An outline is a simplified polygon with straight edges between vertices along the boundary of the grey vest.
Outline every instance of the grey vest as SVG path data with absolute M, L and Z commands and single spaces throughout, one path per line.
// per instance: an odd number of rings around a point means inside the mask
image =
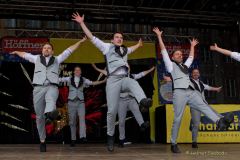
M 108 74 L 109 75 L 115 71 L 120 67 L 127 67 L 127 62 L 128 56 L 127 54 L 123 55 L 123 57 L 118 53 L 117 53 L 115 49 L 115 45 L 111 44 L 109 48 L 109 51 L 106 53 L 105 58 L 107 64 L 107 68 Z
M 43 85 L 46 80 L 47 80 L 51 83 L 55 84 L 59 84 L 59 65 L 56 58 L 52 56 L 50 59 L 48 64 L 46 64 L 45 56 L 39 55 L 35 64 L 35 67 L 33 79 L 33 84 L 42 85 Z
M 189 74 L 187 72 L 187 74 L 183 72 L 177 64 L 173 62 L 173 69 L 171 73 L 173 84 L 174 89 L 181 88 L 181 89 L 185 89 L 189 88 L 190 85 L 193 89 L 194 87 L 191 81 L 190 80 Z
M 84 95 L 83 91 L 84 87 L 84 78 L 82 77 L 80 77 L 80 81 L 78 86 L 76 86 L 74 81 L 74 77 L 71 77 L 69 85 L 69 94 L 68 98 L 69 100 L 73 100 L 77 98 L 80 100 L 84 100 Z

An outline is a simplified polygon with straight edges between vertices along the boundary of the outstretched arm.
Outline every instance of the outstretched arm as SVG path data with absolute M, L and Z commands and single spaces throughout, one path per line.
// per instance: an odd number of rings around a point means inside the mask
M 230 56 L 232 52 L 229 50 L 224 49 L 219 47 L 218 46 L 215 42 L 213 46 L 212 44 L 210 47 L 210 50 L 218 52 L 223 54 L 227 56 Z
M 96 86 L 94 85 L 99 85 L 105 83 L 107 79 L 106 77 L 104 80 L 100 81 L 94 81 L 93 80 L 92 85 Z
M 104 54 L 106 54 L 106 52 L 108 48 L 109 44 L 107 43 L 105 43 L 96 37 L 94 36 L 93 35 L 89 29 L 87 27 L 84 22 L 84 15 L 82 16 L 80 16 L 78 12 L 74 13 L 73 12 L 72 19 L 72 20 L 78 23 L 79 23 L 79 24 L 86 35 L 97 48 Z
M 68 58 L 71 54 L 72 53 L 79 47 L 81 43 L 82 43 L 87 39 L 86 36 L 79 41 L 69 47 L 65 50 L 59 55 L 56 57 L 58 61 L 58 63 L 61 63 Z
M 199 43 L 198 40 L 193 38 L 194 39 L 190 40 L 190 45 L 191 43 L 190 49 L 190 53 L 188 58 L 185 63 L 186 66 L 190 67 L 194 59 L 195 50 L 195 46 Z
M 72 77 L 59 77 L 59 82 L 70 82 L 70 78 Z
M 202 85 L 204 85 L 204 89 L 210 91 L 220 92 L 222 90 L 222 86 L 218 87 L 214 87 L 204 84 Z
M 74 21 L 75 21 L 80 24 L 80 25 L 87 37 L 91 40 L 93 39 L 93 36 L 91 32 L 87 27 L 84 22 L 84 15 L 82 16 L 80 16 L 78 12 L 74 13 L 73 12 L 72 19 Z
M 106 76 L 107 76 L 107 72 L 104 68 L 104 70 L 99 68 L 93 63 L 92 62 L 92 67 L 97 71 L 105 75 Z
M 166 68 L 169 73 L 171 73 L 173 69 L 173 65 L 171 60 L 170 59 L 166 49 L 164 43 L 162 39 L 162 35 L 163 31 L 160 31 L 158 27 L 154 27 L 153 30 L 153 32 L 155 32 L 157 36 L 160 48 L 163 58 Z
M 27 52 L 16 51 L 12 51 L 14 52 L 9 53 L 13 55 L 18 55 L 19 57 L 24 58 L 24 56 L 26 53 Z
M 35 55 L 30 54 L 30 53 L 19 51 L 14 51 L 10 53 L 10 54 L 14 55 L 18 55 L 20 57 L 25 59 L 26 60 L 27 60 L 32 63 L 35 63 L 37 59 L 37 56 Z
M 216 43 L 214 45 L 210 46 L 210 50 L 218 52 L 223 54 L 227 56 L 231 56 L 231 58 L 236 59 L 234 60 L 240 61 L 240 53 L 236 52 L 233 52 L 229 50 L 218 47 Z
M 137 74 L 131 74 L 133 78 L 133 79 L 137 80 L 145 76 L 151 72 L 156 68 L 154 67 L 151 68 L 151 69 L 144 71 L 141 72 Z
M 131 49 L 127 52 L 129 53 L 133 52 L 139 48 L 143 46 L 143 43 L 141 38 L 140 38 L 137 44 L 130 47 L 128 48 Z
M 155 66 L 154 66 L 148 70 L 144 71 L 143 72 L 144 76 L 145 76 L 155 70 Z

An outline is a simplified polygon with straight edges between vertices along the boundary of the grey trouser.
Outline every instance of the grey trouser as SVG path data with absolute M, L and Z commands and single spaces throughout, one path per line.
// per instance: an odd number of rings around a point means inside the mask
M 177 142 L 177 140 L 179 129 L 184 111 L 187 103 L 190 107 L 195 109 L 201 112 L 207 116 L 208 118 L 214 122 L 217 122 L 220 118 L 220 116 L 211 109 L 208 104 L 206 104 L 201 95 L 198 91 L 189 89 L 174 89 L 173 94 L 173 99 L 174 115 L 173 126 L 172 124 L 171 142 L 172 144 L 176 144 Z
M 106 88 L 107 104 L 108 108 L 107 117 L 107 133 L 109 136 L 113 136 L 115 131 L 115 127 L 116 115 L 118 111 L 119 102 L 120 96 L 120 92 L 131 92 L 136 99 L 138 103 L 144 98 L 146 98 L 146 97 L 142 89 L 136 80 L 132 79 L 128 77 L 116 76 L 110 76 L 107 80 Z
M 119 138 L 120 140 L 124 140 L 125 138 L 125 120 L 128 109 L 132 112 L 139 126 L 144 123 L 144 121 L 141 113 L 139 109 L 139 106 L 137 102 L 134 97 L 128 96 L 126 97 L 120 97 L 119 104 L 118 112 L 119 124 Z
M 58 87 L 54 85 L 49 85 L 47 86 L 35 86 L 33 92 L 33 98 L 34 108 L 36 115 L 36 123 L 39 135 L 40 141 L 44 141 L 46 137 L 45 122 L 45 118 L 44 114 L 48 112 L 50 112 L 56 109 L 56 102 L 59 94 Z
M 193 108 L 190 108 L 191 117 L 192 127 L 192 142 L 197 142 L 198 132 L 198 130 L 201 118 L 201 112 Z M 210 105 L 209 108 L 213 110 L 216 114 L 218 114 Z M 220 114 L 219 117 L 222 117 Z
M 83 101 L 77 100 L 69 100 L 68 103 L 69 122 L 69 123 L 71 131 L 71 140 L 76 140 L 76 134 L 77 114 L 79 118 L 79 137 L 81 138 L 85 138 L 86 136 L 86 132 L 85 115 L 85 105 Z

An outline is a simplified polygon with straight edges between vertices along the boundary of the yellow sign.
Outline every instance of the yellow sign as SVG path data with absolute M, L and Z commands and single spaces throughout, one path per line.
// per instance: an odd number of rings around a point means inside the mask
M 101 63 L 105 62 L 103 54 L 88 40 L 86 42 L 82 43 L 80 47 L 66 60 L 65 59 L 65 63 Z M 129 60 L 134 59 L 136 59 L 155 58 L 156 54 L 155 53 L 155 44 L 153 43 L 149 43 L 145 42 L 144 45 L 133 53 L 129 55 Z M 51 37 L 50 42 L 54 47 L 54 51 L 55 55 L 57 55 L 64 51 L 66 49 L 71 45 L 72 45 L 78 41 L 77 39 L 64 39 L 56 38 L 52 38 Z M 128 47 L 136 44 L 138 42 L 131 41 L 128 41 L 124 42 L 124 45 L 128 46 Z
M 240 105 L 236 104 L 220 104 L 218 105 L 211 105 L 217 112 L 223 115 L 229 112 L 233 112 L 234 114 L 234 123 L 231 124 L 228 131 L 216 131 L 216 124 L 214 123 L 204 115 L 201 116 L 201 122 L 199 126 L 198 141 L 198 142 L 203 143 L 215 143 L 234 142 L 239 143 L 240 141 L 240 129 L 239 125 L 240 109 Z M 180 143 L 191 143 L 192 141 L 192 134 L 190 130 L 190 122 L 191 118 L 190 111 L 189 107 L 187 105 L 185 112 L 183 116 L 181 125 L 179 130 L 179 134 L 177 142 Z M 170 143 L 172 125 L 174 116 L 173 107 L 173 105 L 166 105 L 167 129 L 167 143 Z

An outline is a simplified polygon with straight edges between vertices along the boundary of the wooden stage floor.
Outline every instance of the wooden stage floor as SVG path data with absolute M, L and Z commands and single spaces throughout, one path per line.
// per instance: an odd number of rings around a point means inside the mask
M 182 152 L 181 154 L 175 154 L 171 153 L 170 149 L 170 145 L 160 144 L 136 144 L 128 145 L 124 148 L 118 148 L 116 145 L 115 152 L 111 153 L 107 152 L 104 144 L 80 144 L 73 148 L 70 148 L 68 144 L 63 145 L 61 144 L 47 144 L 47 153 L 40 153 L 38 144 L 0 144 L 0 159 L 3 160 L 163 160 L 167 159 L 174 160 L 174 159 L 181 160 L 199 159 L 210 160 L 221 160 L 219 159 L 235 160 L 239 159 L 240 155 L 240 144 L 199 144 L 199 149 L 192 149 L 190 144 L 181 144 L 179 145 Z

